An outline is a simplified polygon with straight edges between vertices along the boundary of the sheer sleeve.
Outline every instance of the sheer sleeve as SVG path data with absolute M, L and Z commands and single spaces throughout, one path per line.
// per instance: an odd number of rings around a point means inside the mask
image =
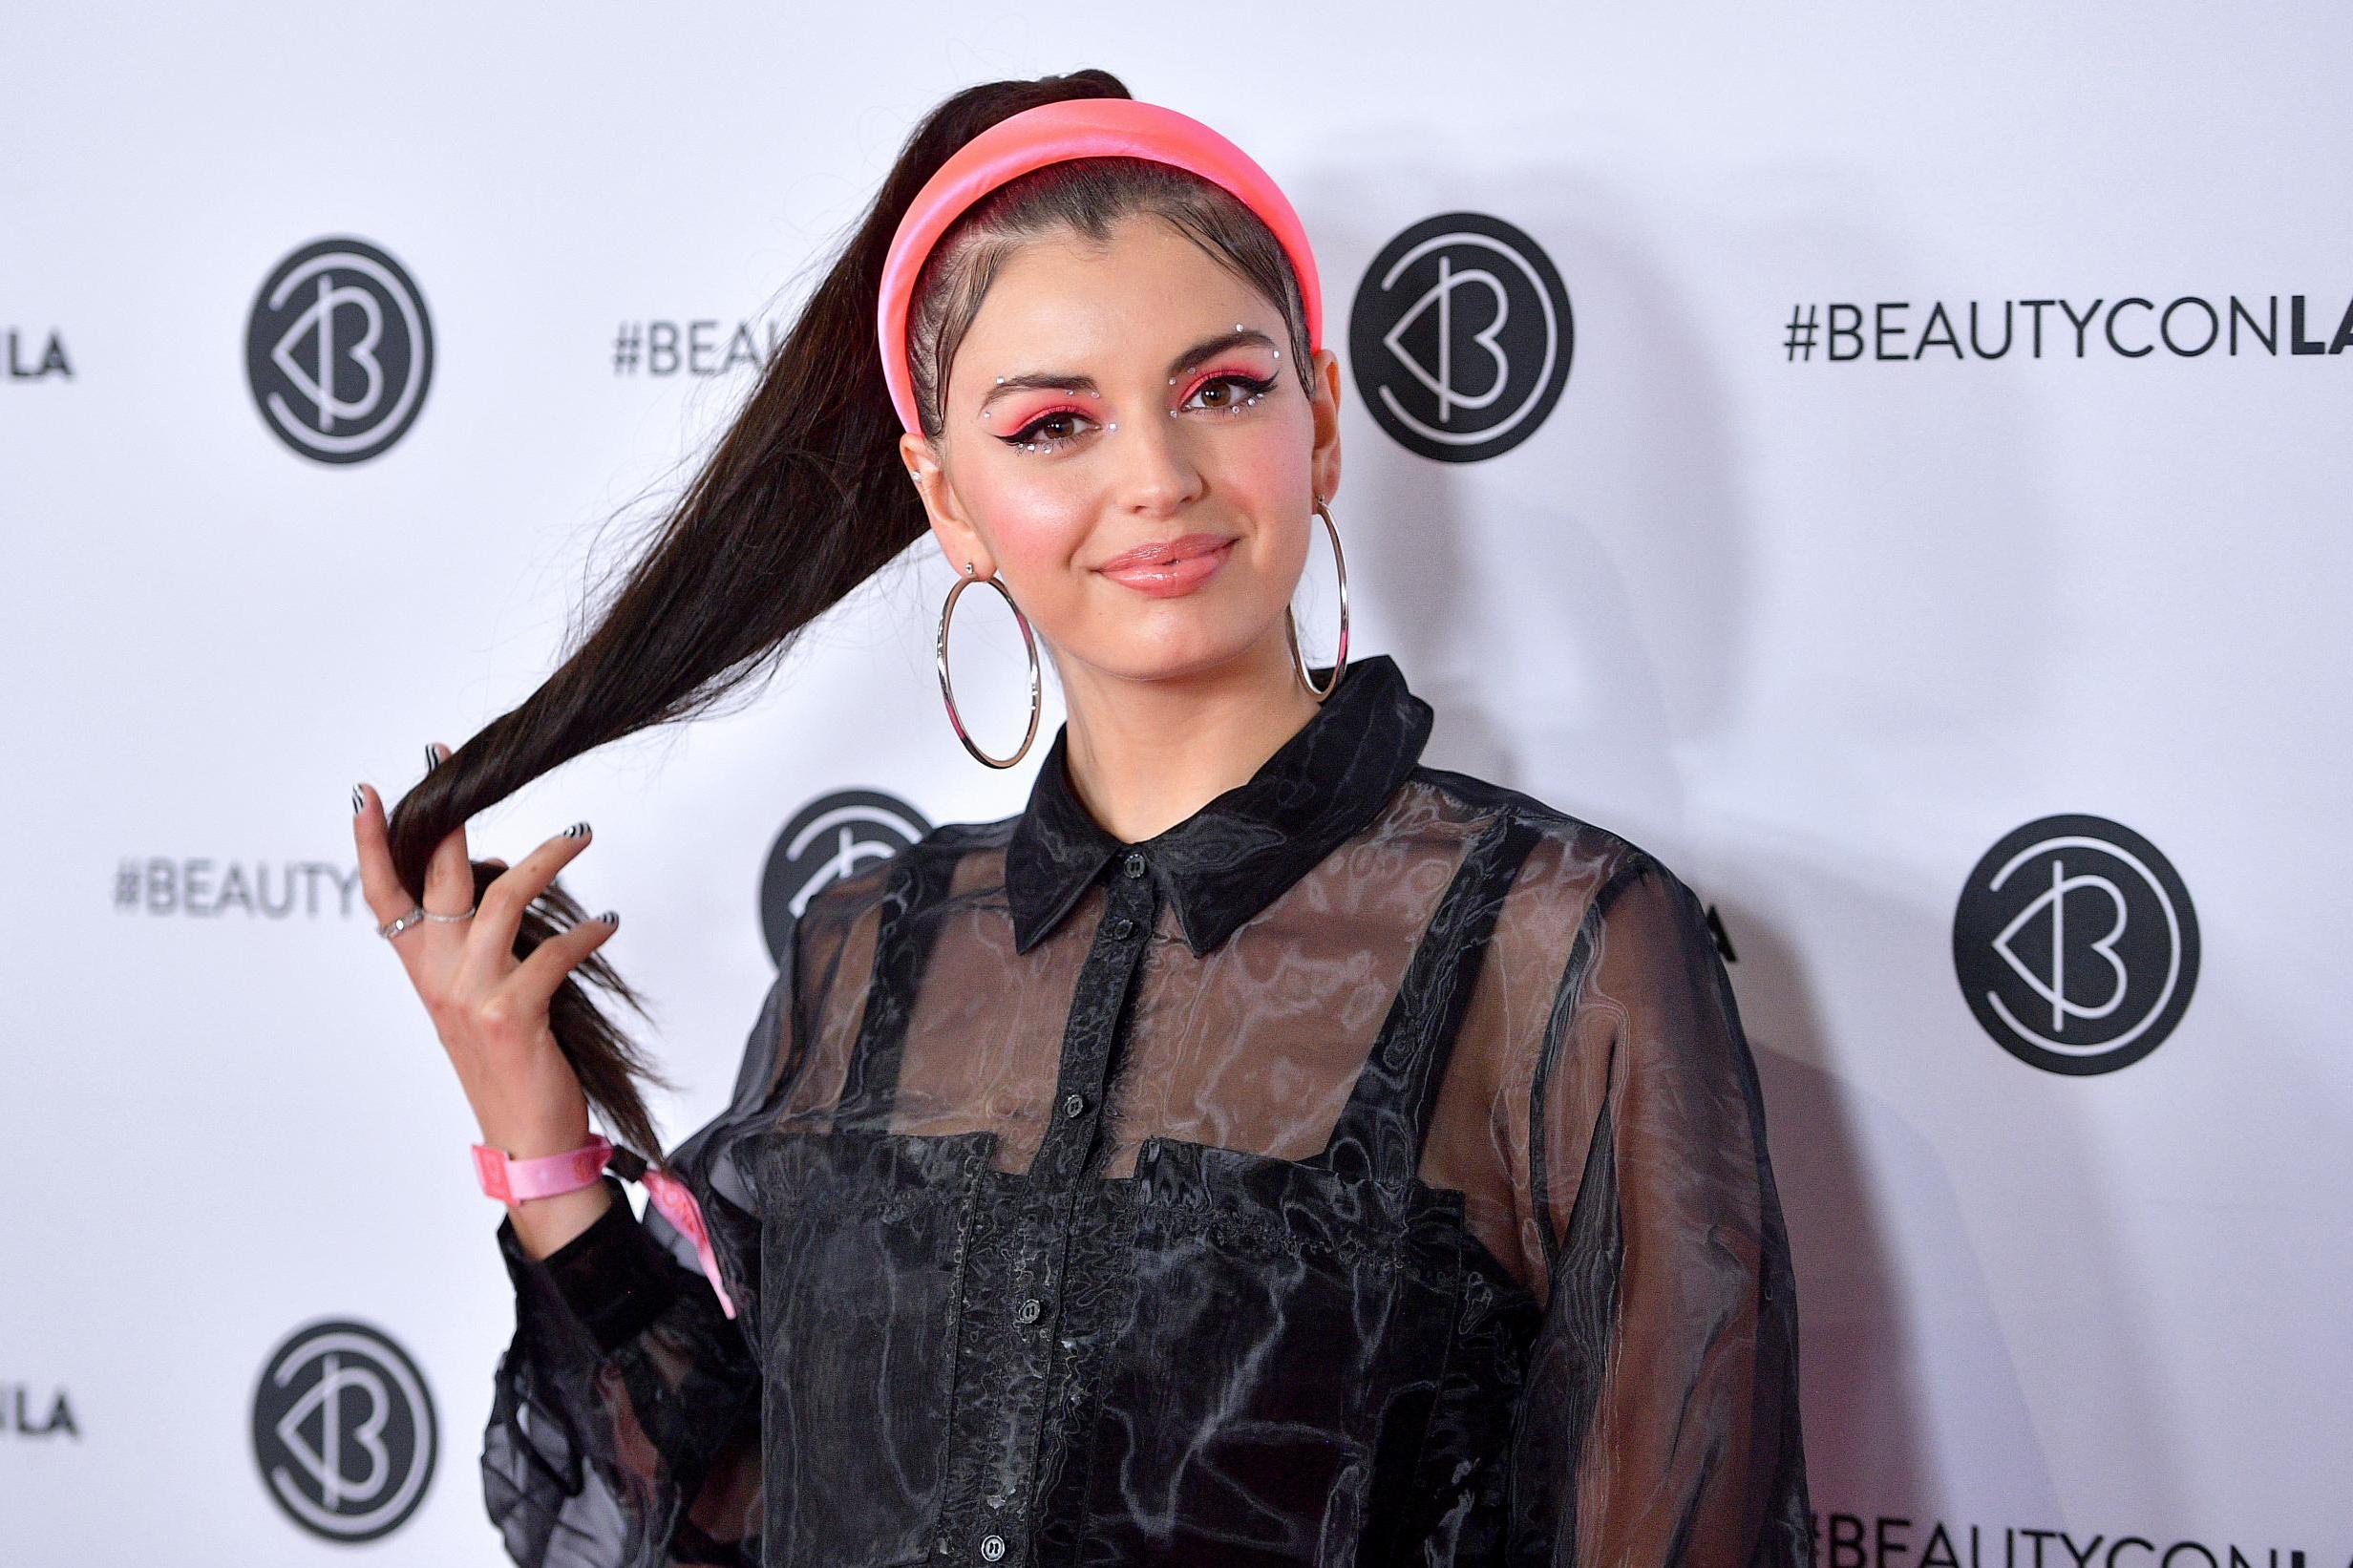
M 503 1214 L 496 1240 L 516 1292 L 515 1334 L 498 1362 L 480 1459 L 486 1506 L 511 1557 L 525 1568 L 663 1568 L 689 1564 L 757 1564 L 762 1520 L 756 1212 L 728 1152 L 789 1084 L 801 1056 L 790 953 L 748 1042 L 730 1107 L 672 1151 L 672 1164 L 699 1204 L 737 1317 L 726 1316 L 690 1243 L 650 1204 L 640 1220 L 610 1176 L 614 1204 L 596 1223 L 543 1260 L 530 1260 Z
M 1638 851 L 1600 882 L 1562 971 L 1546 1045 L 1553 1092 L 1539 1096 L 1534 1136 L 1553 1150 L 1582 1151 L 1564 1234 L 1554 1235 L 1545 1304 L 1516 1426 L 1514 1494 L 1519 1527 L 1552 1542 L 1556 1564 L 1785 1568 L 1813 1560 L 1799 1416 L 1795 1295 L 1786 1233 L 1770 1164 L 1757 1074 L 1723 963 L 1695 895 L 1664 865 Z

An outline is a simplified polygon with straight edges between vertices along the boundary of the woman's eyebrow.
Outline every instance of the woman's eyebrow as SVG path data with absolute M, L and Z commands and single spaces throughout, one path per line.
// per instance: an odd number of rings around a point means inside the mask
M 1172 361 L 1169 368 L 1173 375 L 1183 373 L 1230 348 L 1250 344 L 1274 349 L 1275 343 L 1269 335 L 1258 329 L 1239 328 L 1207 338 L 1190 348 Z
M 1021 391 L 1048 390 L 1088 393 L 1099 392 L 1097 384 L 1092 376 L 1055 371 L 1036 371 L 1000 377 L 983 397 L 980 408 L 985 410 L 1001 396 Z M 1172 379 L 1229 349 L 1247 344 L 1275 348 L 1274 339 L 1260 329 L 1242 328 L 1219 333 L 1204 339 L 1180 353 L 1169 365 Z

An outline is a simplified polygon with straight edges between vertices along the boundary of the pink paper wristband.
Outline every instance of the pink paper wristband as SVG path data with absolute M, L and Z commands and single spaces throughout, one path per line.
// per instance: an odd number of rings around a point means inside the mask
M 615 1155 L 614 1146 L 603 1134 L 592 1134 L 591 1141 L 576 1150 L 520 1160 L 480 1142 L 470 1145 L 481 1190 L 488 1196 L 511 1204 L 576 1190 L 597 1182 Z M 721 1273 L 700 1206 L 684 1182 L 653 1166 L 647 1166 L 638 1179 L 647 1190 L 648 1200 L 694 1245 L 703 1272 L 710 1282 L 725 1315 L 731 1319 L 737 1314 Z
M 590 1143 L 565 1153 L 519 1160 L 501 1151 L 480 1143 L 470 1145 L 484 1194 L 508 1203 L 559 1195 L 596 1183 L 613 1155 L 613 1145 L 601 1134 L 593 1134 Z
M 1128 157 L 1178 166 L 1213 181 L 1241 200 L 1266 223 L 1289 259 L 1301 289 L 1310 353 L 1322 347 L 1322 302 L 1318 270 L 1304 228 L 1291 203 L 1267 173 L 1236 144 L 1203 123 L 1165 107 L 1123 97 L 1061 100 L 1019 112 L 977 134 L 947 159 L 918 192 L 898 225 L 884 263 L 878 302 L 878 338 L 887 387 L 904 430 L 916 434 L 920 426 L 906 353 L 906 326 L 914 284 L 929 252 L 957 218 L 988 191 L 1036 168 L 1063 160 L 1099 157 Z

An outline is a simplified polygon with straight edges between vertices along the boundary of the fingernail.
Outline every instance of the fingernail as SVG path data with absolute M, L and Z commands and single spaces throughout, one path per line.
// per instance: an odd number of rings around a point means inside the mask
M 351 795 L 353 815 L 357 815 L 365 811 L 366 799 L 363 786 L 354 785 Z
M 437 746 L 429 743 L 425 749 L 425 769 L 429 773 L 438 766 L 441 760 Z
M 620 922 L 620 918 L 617 912 L 607 911 L 598 917 L 599 922 L 617 927 Z
M 586 837 L 589 832 L 589 824 L 584 820 L 574 823 L 563 830 L 562 837 L 577 838 Z

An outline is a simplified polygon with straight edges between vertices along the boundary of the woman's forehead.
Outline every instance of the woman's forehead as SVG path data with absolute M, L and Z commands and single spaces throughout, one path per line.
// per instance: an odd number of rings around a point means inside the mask
M 1064 232 L 1023 244 L 1001 264 L 959 349 L 953 376 L 1013 373 L 1050 360 L 1056 369 L 1085 369 L 1076 358 L 1156 365 L 1215 328 L 1274 312 L 1240 276 L 1205 253 L 1198 244 L 1163 222 L 1130 220 L 1116 227 L 1108 245 Z M 1018 366 L 992 363 L 1007 355 L 1024 361 Z

